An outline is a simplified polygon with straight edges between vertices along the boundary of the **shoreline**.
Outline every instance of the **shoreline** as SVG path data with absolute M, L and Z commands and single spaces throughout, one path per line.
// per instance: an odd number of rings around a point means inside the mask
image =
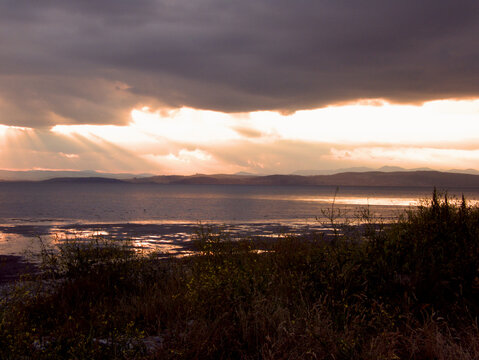
M 125 222 L 121 223 L 79 223 L 56 225 L 32 225 L 24 224 L 0 225 L 0 243 L 0 255 L 22 255 L 26 243 L 33 242 L 40 238 L 60 242 L 65 239 L 87 240 L 93 237 L 98 236 L 114 240 L 131 240 L 150 249 L 154 249 L 158 245 L 182 246 L 191 241 L 195 234 L 202 229 L 209 229 L 215 232 L 224 232 L 233 239 L 244 238 L 255 238 L 274 237 L 284 235 L 308 235 L 320 232 L 326 233 L 331 232 L 333 226 L 327 218 L 315 220 L 261 221 L 249 222 L 242 221 L 234 222 L 208 222 L 144 223 Z M 358 219 L 350 220 L 338 217 L 334 219 L 336 227 L 340 227 L 345 225 L 357 227 L 362 225 Z M 397 217 L 374 219 L 376 223 L 386 224 L 394 221 Z M 19 247 L 14 246 L 18 240 Z M 8 243 L 8 249 L 5 248 Z
M 313 222 L 291 222 L 286 223 L 274 222 L 206 223 L 146 224 L 129 223 L 83 224 L 71 224 L 58 226 L 42 225 L 22 225 L 0 226 L 0 235 L 4 234 L 4 242 L 0 241 L 0 286 L 13 283 L 24 274 L 37 272 L 41 260 L 37 257 L 41 252 L 40 241 L 53 248 L 68 240 L 84 242 L 93 241 L 96 237 L 108 240 L 122 240 L 131 241 L 131 247 L 148 252 L 157 252 L 158 258 L 173 256 L 182 256 L 191 254 L 195 252 L 193 239 L 203 231 L 214 234 L 220 234 L 234 241 L 245 239 L 251 240 L 259 244 L 264 241 L 273 241 L 285 236 L 292 236 L 304 239 L 311 239 L 319 236 L 326 241 L 333 236 L 337 229 L 345 229 L 346 225 L 338 220 L 335 231 L 332 225 L 319 221 Z M 362 231 L 364 224 L 349 225 L 350 230 Z M 388 223 L 374 222 L 370 224 L 377 227 Z M 10 244 L 9 251 L 5 252 L 5 247 L 5 243 Z

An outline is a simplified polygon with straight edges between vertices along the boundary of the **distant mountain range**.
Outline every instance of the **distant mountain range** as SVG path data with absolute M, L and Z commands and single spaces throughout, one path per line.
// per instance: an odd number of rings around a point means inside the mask
M 199 174 L 188 176 L 174 175 L 152 176 L 140 176 L 131 174 L 105 174 L 93 172 L 73 172 L 55 172 L 56 177 L 38 180 L 47 183 L 106 183 L 110 184 L 118 183 L 153 184 L 228 185 L 297 185 L 307 186 L 312 185 L 337 186 L 389 186 L 408 187 L 412 186 L 423 187 L 431 187 L 435 186 L 441 189 L 450 188 L 479 188 L 479 175 L 454 172 L 443 172 L 427 170 L 412 170 L 410 171 L 351 171 L 326 175 L 266 175 L 262 176 L 249 174 L 223 174 L 209 175 Z M 76 176 L 85 173 L 89 176 Z M 24 181 L 29 179 L 19 179 Z M 42 173 L 43 177 L 47 175 Z M 114 177 L 118 175 L 122 177 Z
M 380 168 L 359 167 L 345 168 L 340 169 L 320 170 L 299 170 L 292 173 L 294 175 L 312 176 L 313 175 L 331 175 L 340 173 L 351 172 L 370 172 L 374 171 L 387 172 L 399 172 L 430 171 L 436 171 L 429 168 L 420 168 L 408 169 L 400 167 L 394 166 L 384 166 Z M 466 169 L 462 170 L 458 169 L 450 169 L 445 171 L 451 173 L 458 173 L 479 175 L 479 171 L 474 169 Z
M 311 176 L 293 175 L 272 175 L 262 176 L 240 175 L 201 175 L 201 174 L 190 176 L 158 176 L 128 180 L 128 182 L 139 183 L 178 184 L 240 185 L 306 185 L 347 186 L 410 186 L 448 188 L 459 188 L 472 187 L 479 188 L 479 175 L 455 173 L 432 171 L 396 171 L 392 172 L 376 171 L 368 172 L 347 172 L 330 175 L 315 175 Z
M 246 177 L 263 177 L 268 176 L 246 172 L 239 172 L 234 174 L 196 175 L 188 176 L 172 175 L 156 176 L 150 173 L 143 173 L 139 174 L 131 173 L 107 173 L 90 170 L 79 171 L 67 170 L 34 170 L 22 171 L 0 170 L 0 181 L 40 181 L 58 178 L 106 178 L 124 180 L 132 179 L 157 178 L 154 182 L 163 181 L 167 183 L 185 178 L 192 177 L 190 178 L 207 177 L 213 177 L 222 181 L 233 178 L 236 176 L 240 176 L 237 180 Z M 408 169 L 392 166 L 385 166 L 377 169 L 366 167 L 355 167 L 338 169 L 322 170 L 299 170 L 287 175 L 279 175 L 281 176 L 298 175 L 303 176 L 332 175 L 346 173 L 385 172 L 410 172 L 425 171 L 434 172 L 434 170 L 427 168 L 422 168 Z M 451 169 L 444 172 L 449 173 L 470 174 L 479 175 L 479 171 L 474 169 L 467 169 L 463 170 L 455 169 Z
M 137 177 L 144 177 L 153 176 L 153 174 L 142 174 L 120 173 L 105 173 L 92 170 L 80 171 L 76 171 L 42 170 L 15 171 L 5 170 L 0 170 L 0 180 L 13 181 L 38 181 L 56 178 L 77 178 L 96 177 L 120 179 L 129 179 Z
M 46 183 L 105 183 L 109 184 L 118 183 L 126 183 L 129 181 L 127 180 L 123 180 L 111 178 L 97 177 L 64 177 L 62 178 L 54 178 L 46 180 L 39 181 L 39 182 Z

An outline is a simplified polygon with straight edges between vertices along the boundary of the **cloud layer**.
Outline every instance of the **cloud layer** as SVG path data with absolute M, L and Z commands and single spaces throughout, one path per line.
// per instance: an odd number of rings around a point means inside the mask
M 276 110 L 288 112 L 362 98 L 383 98 L 398 102 L 420 102 L 425 100 L 479 96 L 479 2 L 472 0 L 385 1 L 381 0 L 352 1 L 334 0 L 260 0 L 225 1 L 221 0 L 105 0 L 101 1 L 25 0 L 3 0 L 0 4 L 0 124 L 39 128 L 62 124 L 126 124 L 132 107 L 177 108 L 184 106 L 228 112 L 246 112 L 258 110 Z

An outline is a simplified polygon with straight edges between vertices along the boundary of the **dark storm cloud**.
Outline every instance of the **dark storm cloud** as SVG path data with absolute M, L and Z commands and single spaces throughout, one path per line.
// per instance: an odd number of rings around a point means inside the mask
M 385 98 L 401 102 L 418 102 L 431 99 L 479 96 L 479 4 L 478 0 L 368 1 L 314 0 L 244 0 L 240 1 L 208 0 L 101 0 L 66 1 L 62 0 L 25 1 L 0 0 L 0 123 L 12 125 L 47 126 L 58 123 L 124 123 L 128 118 L 128 112 L 133 106 L 172 107 L 186 106 L 232 112 L 259 110 L 291 111 L 361 98 Z

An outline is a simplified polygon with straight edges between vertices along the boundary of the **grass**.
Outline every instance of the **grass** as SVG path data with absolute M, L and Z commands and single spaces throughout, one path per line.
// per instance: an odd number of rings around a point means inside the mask
M 479 329 L 477 323 L 479 311 L 479 209 L 463 201 L 453 201 L 434 193 L 431 199 L 415 210 L 404 213 L 394 224 L 377 228 L 372 221 L 355 231 L 335 232 L 333 241 L 326 241 L 322 235 L 308 239 L 284 236 L 274 241 L 260 242 L 249 239 L 229 242 L 227 234 L 200 229 L 196 238 L 197 254 L 187 257 L 158 260 L 155 254 L 146 255 L 132 250 L 127 242 L 116 242 L 98 238 L 89 243 L 68 240 L 56 253 L 43 248 L 43 273 L 18 283 L 0 302 L 0 359 L 131 359 L 194 359 L 198 358 L 241 359 L 479 359 Z

